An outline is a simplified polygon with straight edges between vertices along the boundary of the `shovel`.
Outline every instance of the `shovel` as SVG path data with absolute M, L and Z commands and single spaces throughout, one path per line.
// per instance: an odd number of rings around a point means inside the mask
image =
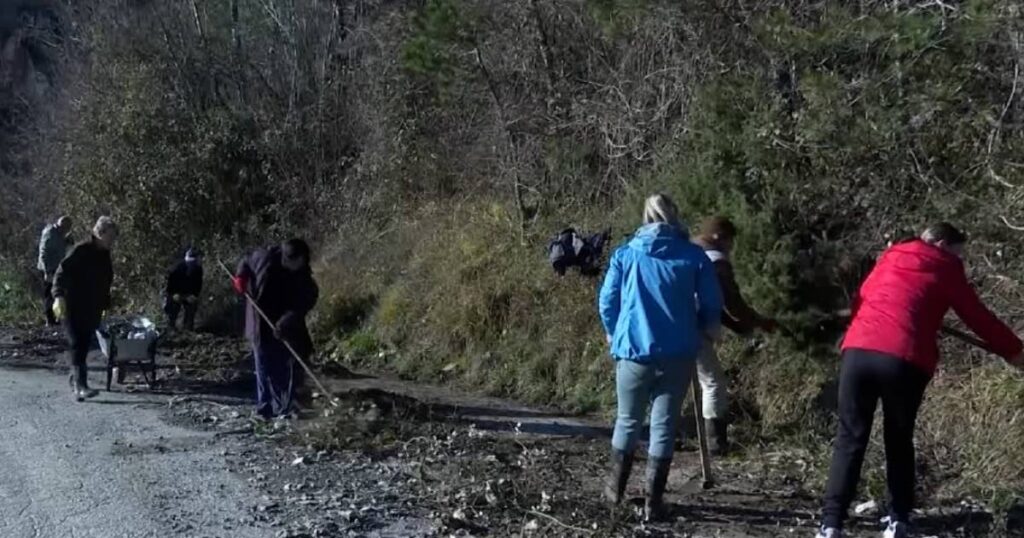
M 694 479 L 688 481 L 679 489 L 684 493 L 695 493 L 711 489 L 715 486 L 712 474 L 710 454 L 702 411 L 702 400 L 699 380 L 695 365 L 691 377 L 691 387 L 693 395 L 694 413 L 698 443 L 700 452 L 701 472 L 701 482 Z

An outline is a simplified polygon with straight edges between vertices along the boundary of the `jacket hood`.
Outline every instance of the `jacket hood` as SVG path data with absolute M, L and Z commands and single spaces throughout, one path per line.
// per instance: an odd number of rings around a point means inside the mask
M 918 239 L 895 245 L 890 250 L 890 256 L 894 255 L 892 261 L 897 268 L 918 272 L 928 272 L 952 265 L 959 265 L 963 262 L 958 256 Z
M 642 226 L 636 232 L 628 244 L 630 248 L 653 257 L 669 257 L 690 243 L 688 231 L 683 227 L 679 227 L 663 223 L 655 223 Z

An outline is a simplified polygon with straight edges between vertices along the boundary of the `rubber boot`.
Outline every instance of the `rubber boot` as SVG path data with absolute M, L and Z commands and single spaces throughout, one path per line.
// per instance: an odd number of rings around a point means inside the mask
M 604 493 L 607 500 L 614 504 L 618 504 L 622 501 L 634 461 L 634 454 L 612 448 L 611 457 L 611 470 L 606 482 Z
M 728 439 L 728 422 L 724 419 L 705 419 L 705 431 L 709 434 L 710 448 L 712 455 L 721 457 L 727 455 L 731 449 Z
M 88 388 L 88 381 L 87 366 L 84 364 L 73 367 L 72 372 L 71 381 L 73 385 L 75 397 L 78 402 L 82 402 L 86 399 L 92 398 L 98 395 L 98 391 Z
M 663 497 L 671 465 L 671 459 L 665 459 L 649 458 L 646 471 L 646 480 L 647 494 L 645 502 L 645 519 L 648 521 L 663 521 L 667 515 L 667 510 L 663 501 Z

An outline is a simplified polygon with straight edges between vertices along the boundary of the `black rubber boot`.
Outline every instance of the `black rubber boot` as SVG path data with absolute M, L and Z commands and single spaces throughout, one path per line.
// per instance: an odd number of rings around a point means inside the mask
M 705 430 L 709 436 L 711 454 L 720 457 L 727 455 L 731 449 L 728 439 L 728 422 L 724 419 L 707 419 L 705 422 Z
M 619 504 L 622 501 L 634 461 L 634 457 L 633 453 L 628 453 L 616 449 L 612 449 L 611 458 L 611 470 L 606 482 L 604 493 L 607 500 L 615 504 Z
M 667 515 L 667 510 L 663 501 L 663 497 L 671 465 L 671 459 L 665 459 L 649 458 L 646 471 L 646 482 L 647 494 L 645 502 L 645 519 L 648 521 L 663 521 Z
M 98 391 L 88 388 L 88 381 L 87 366 L 83 364 L 72 368 L 72 372 L 71 381 L 73 385 L 74 393 L 77 401 L 80 402 L 98 395 Z

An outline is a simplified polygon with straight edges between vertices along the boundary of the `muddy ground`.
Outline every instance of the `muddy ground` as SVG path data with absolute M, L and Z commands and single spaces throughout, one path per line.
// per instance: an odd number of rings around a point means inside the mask
M 319 397 L 300 420 L 268 423 L 250 418 L 252 373 L 245 346 L 236 339 L 200 335 L 167 339 L 161 345 L 161 385 L 155 389 L 131 384 L 141 379 L 129 372 L 125 385 L 115 385 L 114 391 L 144 391 L 162 399 L 164 421 L 215 435 L 217 449 L 230 469 L 250 485 L 259 500 L 250 507 L 247 523 L 269 529 L 278 537 L 546 536 L 643 537 L 693 536 L 750 537 L 814 536 L 818 503 L 816 487 L 807 486 L 808 460 L 798 451 L 748 447 L 745 454 L 714 463 L 716 488 L 701 492 L 698 455 L 691 443 L 677 454 L 667 496 L 672 508 L 670 522 L 650 525 L 640 519 L 642 460 L 632 478 L 630 502 L 613 510 L 600 497 L 610 434 L 605 421 L 587 417 L 569 417 L 550 410 L 531 409 L 499 400 L 454 394 L 450 391 L 386 378 L 355 375 L 338 368 L 328 369 L 328 386 L 337 397 L 336 407 Z M 1023 535 L 1015 524 L 989 514 L 974 503 L 950 501 L 924 511 L 917 520 L 922 536 L 950 537 Z M 52 331 L 0 330 L 0 367 L 48 369 L 62 373 L 62 339 Z M 852 536 L 878 536 L 878 510 L 869 510 L 855 519 Z

